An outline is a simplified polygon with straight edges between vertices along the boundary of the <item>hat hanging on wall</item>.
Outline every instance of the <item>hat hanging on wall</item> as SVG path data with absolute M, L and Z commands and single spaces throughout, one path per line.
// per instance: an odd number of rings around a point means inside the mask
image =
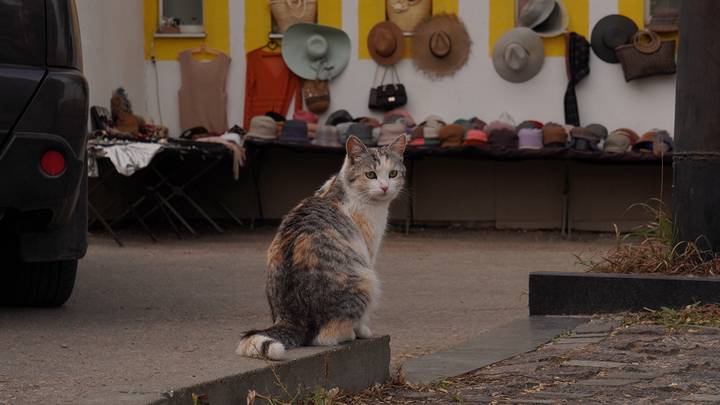
M 431 15 L 432 9 L 432 0 L 386 0 L 386 11 L 388 19 L 397 25 L 402 31 L 413 32 L 420 23 Z
M 537 33 L 526 27 L 520 27 L 511 30 L 504 34 L 495 44 L 492 57 L 494 67 L 498 74 L 504 79 L 510 82 L 517 83 L 524 82 L 531 79 L 541 70 L 544 60 L 544 46 L 542 40 Z
M 569 23 L 569 15 L 562 1 L 560 0 L 529 0 L 520 11 L 518 19 L 519 25 L 532 29 L 542 37 L 552 37 L 560 35 L 564 33 Z
M 433 79 L 452 75 L 467 63 L 472 42 L 464 24 L 457 15 L 449 14 L 438 14 L 421 23 L 416 29 L 412 44 L 412 55 L 415 67 Z
M 601 60 L 610 63 L 620 63 L 615 51 L 617 47 L 630 43 L 634 34 L 638 31 L 638 27 L 634 21 L 627 17 L 620 15 L 608 15 L 599 20 L 592 31 L 591 38 L 591 45 L 594 52 Z
M 351 45 L 349 36 L 342 30 L 332 27 L 315 24 L 298 23 L 291 26 L 284 35 L 282 51 L 283 59 L 290 70 L 301 78 L 308 80 L 318 79 L 323 80 L 330 80 L 339 75 L 346 67 L 350 59 Z
M 403 33 L 399 27 L 394 23 L 389 21 L 385 21 L 377 24 L 372 28 L 368 35 L 367 43 L 369 52 L 374 61 L 378 64 L 384 66 L 395 65 L 401 58 L 405 49 L 405 43 Z

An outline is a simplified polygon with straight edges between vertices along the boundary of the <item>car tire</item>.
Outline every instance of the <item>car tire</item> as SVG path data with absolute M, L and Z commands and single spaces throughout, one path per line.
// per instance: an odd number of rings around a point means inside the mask
M 75 282 L 78 260 L 60 261 L 25 263 L 20 262 L 5 271 L 0 272 L 0 278 L 2 282 L 0 304 L 12 306 L 39 307 L 58 307 L 63 305 L 69 298 L 73 290 Z

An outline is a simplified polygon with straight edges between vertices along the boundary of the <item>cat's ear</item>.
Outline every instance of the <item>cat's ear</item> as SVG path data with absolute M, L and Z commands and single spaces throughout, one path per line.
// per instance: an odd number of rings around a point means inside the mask
M 368 150 L 364 143 L 355 136 L 350 135 L 346 142 L 346 147 L 347 155 L 353 162 L 360 156 L 368 152 Z
M 398 137 L 389 145 L 388 144 L 388 149 L 398 154 L 402 157 L 404 153 L 406 147 L 407 141 L 407 137 L 404 135 L 402 135 Z

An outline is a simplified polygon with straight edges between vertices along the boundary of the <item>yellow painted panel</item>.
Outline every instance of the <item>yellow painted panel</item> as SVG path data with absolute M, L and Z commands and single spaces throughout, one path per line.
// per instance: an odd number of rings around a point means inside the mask
M 228 54 L 230 53 L 229 17 L 229 9 L 228 0 L 204 0 L 204 6 L 206 38 L 153 38 L 158 22 L 158 0 L 144 0 L 144 12 L 145 58 L 149 60 L 153 55 L 158 60 L 175 60 L 180 52 L 190 48 L 196 47 L 204 43 L 209 47 L 220 50 Z
M 645 7 L 644 0 L 618 0 L 618 14 L 626 16 L 633 20 L 640 27 L 644 27 L 644 13 Z
M 459 0 L 433 0 L 432 9 L 433 14 L 447 13 L 450 14 L 459 14 Z
M 318 4 L 318 23 L 324 25 L 331 26 L 337 28 L 342 28 L 342 0 L 321 0 Z
M 515 0 L 490 0 L 489 54 L 492 54 L 493 47 L 496 41 L 506 32 L 515 27 Z M 568 32 L 575 32 L 588 38 L 589 28 L 589 0 L 564 0 L 564 4 L 568 12 L 570 19 L 568 27 Z M 545 52 L 546 56 L 555 56 L 564 57 L 565 53 L 565 44 L 563 35 L 557 37 L 544 39 Z
M 358 57 L 361 59 L 370 59 L 370 55 L 367 48 L 367 37 L 372 27 L 378 23 L 386 20 L 386 11 L 385 13 L 386 4 L 385 0 L 358 0 Z M 433 0 L 433 14 L 443 13 L 451 13 L 458 14 L 459 8 L 459 0 Z M 412 39 L 409 37 L 405 39 L 406 51 L 402 58 L 409 59 L 411 56 L 410 48 Z
M 247 53 L 266 44 L 268 40 L 268 35 L 271 31 L 272 27 L 272 19 L 268 1 L 266 0 L 245 0 L 245 41 L 244 48 Z M 317 23 L 338 28 L 342 28 L 342 0 L 318 0 L 317 7 Z

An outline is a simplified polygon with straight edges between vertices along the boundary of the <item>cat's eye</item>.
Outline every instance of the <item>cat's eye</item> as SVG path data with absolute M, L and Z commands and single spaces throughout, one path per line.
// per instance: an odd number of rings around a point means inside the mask
M 370 172 L 366 172 L 365 174 L 368 179 L 376 179 L 377 177 L 376 173 L 373 171 L 368 171 Z
M 391 170 L 388 175 L 390 179 L 391 178 L 395 178 L 398 174 L 398 171 L 396 170 Z

